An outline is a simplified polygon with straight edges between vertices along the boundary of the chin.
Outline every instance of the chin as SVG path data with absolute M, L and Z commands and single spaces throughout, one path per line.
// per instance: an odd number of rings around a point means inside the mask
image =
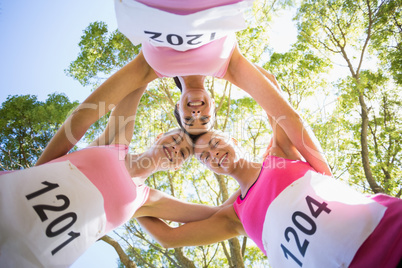
M 227 175 L 231 172 L 226 168 L 221 168 L 218 170 L 212 172 L 214 172 L 220 175 Z
M 166 171 L 174 169 L 174 165 L 175 166 L 171 161 L 166 158 L 162 160 L 161 160 L 158 165 L 158 171 Z

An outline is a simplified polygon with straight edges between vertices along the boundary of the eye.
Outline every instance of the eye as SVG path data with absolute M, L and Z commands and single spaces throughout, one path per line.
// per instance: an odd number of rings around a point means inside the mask
M 206 164 L 206 162 L 209 158 L 209 153 L 205 152 L 202 152 L 200 156 L 199 155 L 199 160 L 204 164 Z
M 178 139 L 174 136 L 172 136 L 172 138 L 175 144 L 179 144 L 179 143 Z
M 216 149 L 219 143 L 219 140 L 217 140 L 212 146 L 213 150 L 215 147 Z
M 183 158 L 185 158 L 184 150 L 183 149 L 180 151 Z
M 199 119 L 202 121 L 206 121 L 210 118 L 208 116 L 204 116 Z

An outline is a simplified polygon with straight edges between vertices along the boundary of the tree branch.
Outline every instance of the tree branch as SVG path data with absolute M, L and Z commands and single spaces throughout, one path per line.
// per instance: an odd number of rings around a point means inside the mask
M 110 245 L 114 248 L 117 253 L 119 257 L 121 262 L 128 268 L 137 268 L 137 265 L 131 260 L 130 259 L 125 252 L 121 247 L 119 243 L 111 237 L 107 235 L 106 235 L 101 238 L 101 240 L 102 240 Z

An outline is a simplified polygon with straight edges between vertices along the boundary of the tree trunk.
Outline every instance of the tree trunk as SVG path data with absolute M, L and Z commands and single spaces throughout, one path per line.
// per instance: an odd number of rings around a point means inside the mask
M 231 258 L 233 265 L 233 267 L 238 268 L 244 268 L 244 261 L 241 252 L 241 248 L 239 240 L 235 237 L 236 238 L 229 239 L 229 242 L 231 254 Z
M 363 94 L 362 92 L 359 96 L 359 100 L 361 107 L 361 115 L 362 119 L 361 132 L 361 148 L 362 162 L 365 175 L 368 182 L 370 186 L 374 193 L 383 193 L 384 191 L 377 183 L 375 179 L 374 180 L 373 175 L 371 171 L 369 158 L 368 139 L 368 125 L 369 121 L 368 116 L 368 111 L 364 98 Z

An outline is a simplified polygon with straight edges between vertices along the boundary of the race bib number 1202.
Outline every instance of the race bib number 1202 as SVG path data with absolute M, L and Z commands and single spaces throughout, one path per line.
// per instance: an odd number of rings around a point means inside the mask
M 243 16 L 244 10 L 252 6 L 252 0 L 245 0 L 234 4 L 215 7 L 209 9 L 186 15 L 179 15 L 154 8 L 148 6 L 133 0 L 115 0 L 115 10 L 119 31 L 122 33 L 135 45 L 145 42 L 149 42 L 155 46 L 169 47 L 179 51 L 184 51 L 196 48 L 240 30 L 246 28 L 245 20 Z

